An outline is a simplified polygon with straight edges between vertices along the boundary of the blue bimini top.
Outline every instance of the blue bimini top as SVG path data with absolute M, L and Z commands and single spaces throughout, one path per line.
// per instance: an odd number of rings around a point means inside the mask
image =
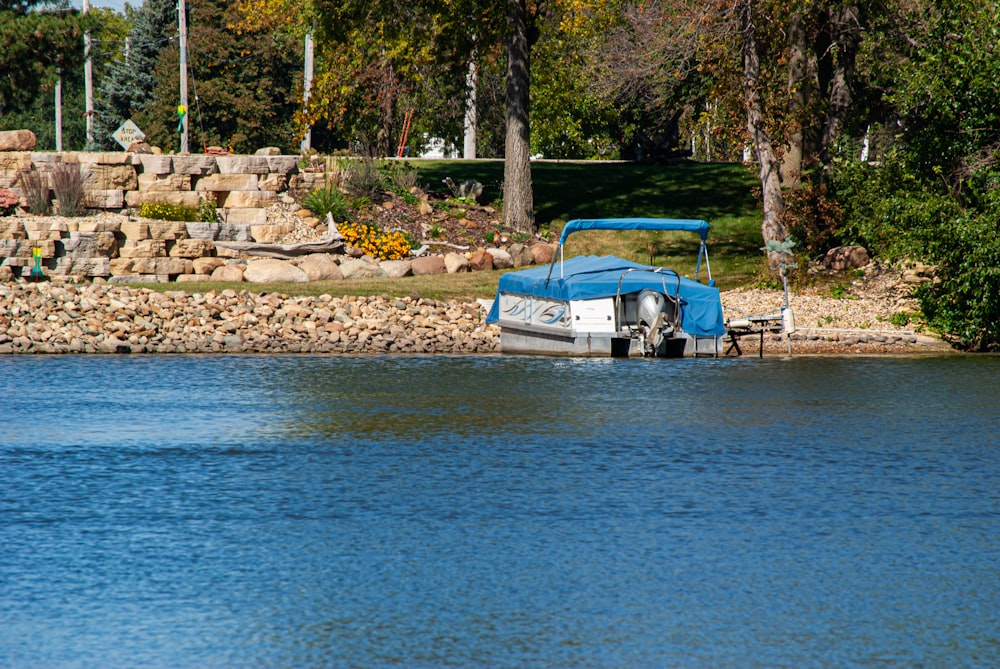
M 621 280 L 621 294 L 636 293 L 646 288 L 661 292 L 665 289 L 670 296 L 680 297 L 681 311 L 681 327 L 686 333 L 696 336 L 720 336 L 725 334 L 725 330 L 719 290 L 713 286 L 708 286 L 670 273 L 654 272 L 650 267 L 612 256 L 577 256 L 556 264 L 554 268 L 547 265 L 505 274 L 499 280 L 497 296 L 487 317 L 487 323 L 496 323 L 499 317 L 499 295 L 503 292 L 560 300 L 583 300 L 616 296 L 619 291 L 619 280 Z M 628 269 L 637 270 L 625 273 Z
M 705 243 L 710 227 L 705 220 L 687 219 L 632 218 L 615 218 L 613 219 L 575 219 L 570 221 L 564 226 L 559 241 L 559 245 L 563 246 L 567 237 L 574 232 L 588 230 L 601 230 L 624 231 L 638 230 L 657 231 L 683 231 L 696 233 Z

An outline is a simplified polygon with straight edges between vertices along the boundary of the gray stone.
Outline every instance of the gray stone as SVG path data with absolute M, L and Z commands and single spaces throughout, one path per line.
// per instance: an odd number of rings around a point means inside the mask
M 195 156 L 173 156 L 173 172 L 181 174 L 188 174 L 196 176 L 201 176 L 211 174 L 218 172 L 217 158 L 213 156 L 203 155 Z
M 266 157 L 262 156 L 244 156 L 246 155 L 234 156 L 219 156 L 215 158 L 216 163 L 218 167 L 218 171 L 223 174 L 265 174 L 269 171 Z
M 219 236 L 221 224 L 213 222 L 186 222 L 185 225 L 188 237 L 192 239 L 207 240 L 216 240 Z
M 268 171 L 273 174 L 278 174 L 289 175 L 298 172 L 299 157 L 295 156 L 267 156 L 266 159 L 268 167 Z
M 867 250 L 860 246 L 852 245 L 850 246 L 842 246 L 830 249 L 824 257 L 823 262 L 826 267 L 835 271 L 842 271 L 850 269 L 857 269 L 865 267 L 869 264 L 870 258 Z
M 506 269 L 514 267 L 514 261 L 510 254 L 506 250 L 498 248 L 486 248 L 487 252 L 493 257 L 493 269 Z
M 519 243 L 514 243 L 509 247 L 508 251 L 513 260 L 514 267 L 528 266 L 534 263 L 534 256 L 529 247 Z
M 147 174 L 160 175 L 165 175 L 173 172 L 173 164 L 171 156 L 157 155 L 147 155 L 143 154 L 138 157 L 142 166 L 142 171 Z

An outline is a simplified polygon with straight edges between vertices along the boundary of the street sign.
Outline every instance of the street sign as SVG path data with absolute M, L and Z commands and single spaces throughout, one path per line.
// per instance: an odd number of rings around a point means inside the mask
M 145 135 L 134 122 L 126 119 L 112 135 L 115 140 L 126 150 L 134 143 L 144 140 Z

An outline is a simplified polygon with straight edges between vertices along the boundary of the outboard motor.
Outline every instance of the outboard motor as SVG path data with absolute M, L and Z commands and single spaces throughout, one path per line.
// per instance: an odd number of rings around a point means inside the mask
M 639 294 L 637 300 L 637 319 L 641 329 L 644 329 L 644 336 L 643 355 L 660 357 L 666 355 L 666 341 L 673 334 L 676 311 L 675 302 L 663 294 L 649 289 L 644 289 Z

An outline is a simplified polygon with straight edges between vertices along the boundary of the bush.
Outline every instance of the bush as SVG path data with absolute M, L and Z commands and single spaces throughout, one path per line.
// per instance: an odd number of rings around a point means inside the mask
M 348 222 L 338 224 L 338 229 L 348 244 L 360 249 L 366 254 L 382 260 L 394 260 L 406 257 L 412 248 L 412 238 L 403 231 L 384 231 L 375 224 L 368 222 Z
M 349 216 L 349 208 L 346 197 L 340 189 L 334 185 L 329 186 L 312 191 L 303 198 L 300 204 L 322 218 L 329 214 L 337 221 L 346 220 Z
M 408 162 L 398 163 L 400 162 L 387 161 L 385 165 L 386 178 L 392 191 L 401 195 L 410 194 L 411 190 L 417 187 L 419 183 L 419 179 L 417 171 Z
M 18 173 L 18 184 L 27 202 L 29 211 L 37 215 L 45 215 L 51 211 L 51 203 L 48 186 L 44 177 L 40 172 L 32 170 L 23 170 Z
M 205 222 L 214 223 L 218 221 L 217 203 L 212 200 L 203 200 L 198 207 L 198 217 L 201 222 Z
M 59 203 L 59 213 L 64 216 L 73 217 L 81 215 L 84 209 L 84 182 L 79 163 L 56 163 L 51 175 L 54 194 Z
M 361 195 L 373 195 L 382 191 L 384 186 L 384 182 L 376 160 L 369 157 L 343 160 L 340 165 L 341 182 L 349 192 Z
M 139 209 L 139 214 L 141 217 L 161 220 L 193 222 L 202 220 L 200 210 L 195 208 L 181 205 L 177 205 L 164 202 L 154 202 L 141 205 Z
M 862 244 L 887 260 L 914 259 L 936 266 L 935 280 L 917 290 L 917 297 L 927 322 L 961 348 L 978 351 L 1000 350 L 1000 238 L 997 234 L 996 221 L 1000 219 L 1000 202 L 984 198 L 982 208 L 965 206 L 946 190 L 936 184 L 926 182 L 906 171 L 903 162 L 889 157 L 882 167 L 849 165 L 837 170 L 835 181 L 838 197 L 846 213 L 839 233 L 847 240 Z
M 826 185 L 804 184 L 796 188 L 790 189 L 784 192 L 784 201 L 785 207 L 782 217 L 784 223 L 792 238 L 799 242 L 801 249 L 811 256 L 816 256 L 837 245 L 836 231 L 843 217 L 843 212 L 838 205 L 829 195 Z

